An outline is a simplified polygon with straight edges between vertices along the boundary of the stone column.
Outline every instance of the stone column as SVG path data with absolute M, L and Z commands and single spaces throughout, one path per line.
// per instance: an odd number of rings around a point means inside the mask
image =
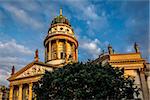
M 49 51 L 48 56 L 48 60 L 51 60 L 51 40 L 49 43 Z
M 76 47 L 76 61 L 78 61 L 78 49 Z
M 13 92 L 14 86 L 10 86 L 9 99 L 9 100 L 13 100 Z
M 59 53 L 58 48 L 59 44 L 59 40 L 56 40 L 56 59 L 60 58 L 59 57 Z
M 22 89 L 23 85 L 21 83 L 19 86 L 19 100 L 22 100 Z
M 76 56 L 75 51 L 75 45 L 73 43 L 72 51 L 73 57 L 73 61 L 76 61 L 76 57 L 74 56 Z
M 47 59 L 47 47 L 45 47 L 45 62 L 49 61 Z
M 65 60 L 67 64 L 68 61 L 68 43 L 66 39 L 65 44 Z
M 149 100 L 149 93 L 148 88 L 145 77 L 144 70 L 145 69 L 141 69 L 139 75 L 140 73 L 141 88 L 142 86 L 141 90 L 142 88 L 142 92 L 144 100 Z
M 135 81 L 136 82 L 134 82 L 136 86 L 139 86 L 137 87 L 141 89 L 141 85 L 140 76 L 138 68 L 137 70 L 134 70 L 135 74 L 135 79 L 134 77 Z M 139 98 L 142 100 L 143 100 L 143 96 L 142 91 L 139 91 L 138 99 Z
M 27 100 L 32 100 L 32 89 L 33 83 L 30 83 L 29 86 L 29 99 Z

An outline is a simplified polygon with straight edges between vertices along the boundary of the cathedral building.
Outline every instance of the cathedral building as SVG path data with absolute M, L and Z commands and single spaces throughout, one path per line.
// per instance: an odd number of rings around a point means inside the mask
M 43 62 L 39 61 L 38 53 L 37 49 L 35 53 L 35 57 L 34 61 L 28 64 L 17 72 L 15 72 L 15 68 L 13 66 L 11 76 L 7 79 L 10 83 L 9 100 L 33 100 L 31 99 L 35 96 L 32 90 L 33 84 L 37 82 L 42 76 L 45 72 L 45 70 L 49 71 L 53 71 L 56 68 L 62 67 L 68 63 L 73 62 L 77 62 L 78 60 L 78 42 L 74 34 L 75 34 L 72 27 L 70 23 L 66 17 L 62 15 L 62 9 L 60 9 L 60 15 L 55 17 L 52 21 L 46 37 L 44 40 L 45 54 L 45 61 Z M 131 53 L 127 53 L 123 54 L 116 53 L 115 54 L 113 49 L 109 44 L 108 49 L 108 53 L 102 53 L 99 57 L 92 62 L 95 63 L 101 63 L 102 65 L 109 64 L 113 66 L 113 67 L 117 67 L 124 68 L 125 70 L 125 75 L 129 75 L 135 78 L 135 84 L 142 89 L 140 97 L 145 100 L 148 100 L 149 96 L 148 83 L 149 85 L 149 90 L 150 88 L 150 83 L 148 80 L 150 81 L 150 68 L 147 70 L 146 60 L 142 58 L 141 55 L 138 45 L 135 42 L 134 49 L 135 47 L 135 52 Z M 148 71 L 147 75 L 146 73 L 145 75 L 146 71 Z
M 9 100 L 32 100 L 32 99 L 34 96 L 32 89 L 33 84 L 39 80 L 45 72 L 45 70 L 49 71 L 53 71 L 53 69 L 64 66 L 66 64 L 70 62 L 77 62 L 78 60 L 78 42 L 74 34 L 75 34 L 71 25 L 66 17 L 62 15 L 62 9 L 60 9 L 60 15 L 55 17 L 52 21 L 51 25 L 49 29 L 46 37 L 44 41 L 45 53 L 45 62 L 43 62 L 39 61 L 38 52 L 38 50 L 36 50 L 35 55 L 35 60 L 32 62 L 28 64 L 20 70 L 16 72 L 15 73 L 15 69 L 13 66 L 11 75 L 8 79 L 8 80 L 10 83 Z

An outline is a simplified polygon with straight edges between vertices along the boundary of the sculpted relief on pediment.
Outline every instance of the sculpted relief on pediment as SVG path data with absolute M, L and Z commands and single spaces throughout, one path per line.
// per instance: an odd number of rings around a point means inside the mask
M 37 65 L 33 65 L 32 67 L 28 69 L 24 72 L 22 73 L 18 76 L 15 78 L 20 78 L 32 76 L 37 75 L 44 74 L 45 72 L 45 70 L 50 71 L 52 71 L 52 68 L 45 67 Z

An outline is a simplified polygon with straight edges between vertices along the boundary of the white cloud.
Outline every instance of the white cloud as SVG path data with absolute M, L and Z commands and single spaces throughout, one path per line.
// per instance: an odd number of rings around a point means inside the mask
M 133 46 L 127 46 L 126 48 L 126 52 L 132 52 L 133 50 Z
M 150 44 L 148 47 L 148 60 L 150 63 Z
M 5 68 L 6 70 L 5 66 L 8 66 L 6 67 L 14 65 L 20 67 L 22 66 L 20 65 L 24 65 L 26 61 L 25 57 L 27 57 L 33 54 L 33 51 L 21 44 L 19 44 L 14 40 L 9 40 L 11 41 L 3 42 L 0 41 L 0 68 Z
M 85 15 L 86 16 L 92 20 L 98 19 L 99 16 L 98 15 L 95 11 L 95 7 L 92 5 L 90 5 L 86 7 L 83 11 L 83 12 Z M 85 9 L 86 9 L 86 10 L 85 11 Z
M 2 7 L 10 13 L 13 19 L 18 20 L 23 23 L 31 26 L 37 29 L 40 28 L 44 27 L 43 26 L 43 24 L 30 16 L 29 15 L 27 12 L 24 12 L 26 11 L 18 7 L 8 4 L 3 4 Z
M 106 27 L 107 29 L 109 25 L 108 22 L 107 17 L 100 16 L 96 19 L 90 20 L 87 21 L 87 24 L 89 28 L 88 27 L 89 31 L 92 31 L 101 32 L 101 31 L 106 29 Z
M 8 81 L 6 80 L 9 76 L 11 71 L 11 67 L 14 65 L 16 69 L 17 70 L 23 67 L 28 61 L 26 57 L 31 55 L 33 54 L 32 50 L 31 50 L 23 45 L 18 43 L 14 40 L 10 40 L 6 42 L 4 42 L 0 41 L 0 75 L 1 79 L 0 80 L 0 84 L 7 85 L 8 85 Z
M 10 73 L 2 69 L 0 69 L 0 85 L 4 85 L 8 86 L 8 82 L 7 79 L 10 74 Z
M 87 55 L 88 55 L 89 58 L 94 58 L 98 57 L 98 54 L 99 56 L 101 51 L 100 44 L 101 44 L 99 40 L 97 39 L 92 40 L 85 38 L 83 39 L 79 39 L 79 44 L 81 45 L 79 45 L 83 52 L 84 53 Z
M 95 34 L 106 30 L 109 26 L 108 16 L 105 11 L 101 10 L 103 9 L 99 9 L 95 6 L 97 5 L 92 4 L 92 2 L 91 1 L 83 0 L 65 0 L 65 4 L 68 5 L 69 5 L 70 9 L 72 9 L 72 13 L 73 12 L 75 17 L 79 20 L 86 21 L 84 22 L 88 25 L 84 26 L 87 27 L 87 31 L 86 34 L 91 35 L 89 34 L 95 35 Z
M 6 55 L 10 56 L 14 56 L 18 54 L 23 55 L 31 55 L 33 52 L 28 48 L 20 44 L 17 44 L 15 40 L 9 40 L 11 41 L 3 42 L 0 41 L 0 56 L 6 56 Z
M 1 68 L 7 67 L 5 66 L 9 67 L 13 66 L 13 65 L 18 67 L 15 68 L 19 69 L 19 67 L 23 67 L 21 66 L 25 64 L 25 59 L 24 58 L 14 57 L 0 57 L 0 62 Z M 6 69 L 7 68 L 5 68 L 5 69 Z
M 72 11 L 78 13 L 76 17 L 79 19 L 84 20 L 93 19 L 97 19 L 98 18 L 98 14 L 96 13 L 95 6 L 90 3 L 89 1 L 85 0 L 65 0 L 65 4 L 70 5 L 68 6 L 75 9 L 71 9 L 74 10 Z M 80 16 L 79 14 L 80 12 Z
M 110 43 L 107 41 L 106 41 L 103 43 L 104 47 L 107 47 Z

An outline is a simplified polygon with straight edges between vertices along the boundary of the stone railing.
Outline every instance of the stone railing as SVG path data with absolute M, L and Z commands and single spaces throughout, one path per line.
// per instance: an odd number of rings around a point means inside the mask
M 65 34 L 72 37 L 76 39 L 75 35 L 67 32 L 68 31 L 58 31 L 50 33 L 46 36 L 48 37 L 51 36 L 55 34 Z

